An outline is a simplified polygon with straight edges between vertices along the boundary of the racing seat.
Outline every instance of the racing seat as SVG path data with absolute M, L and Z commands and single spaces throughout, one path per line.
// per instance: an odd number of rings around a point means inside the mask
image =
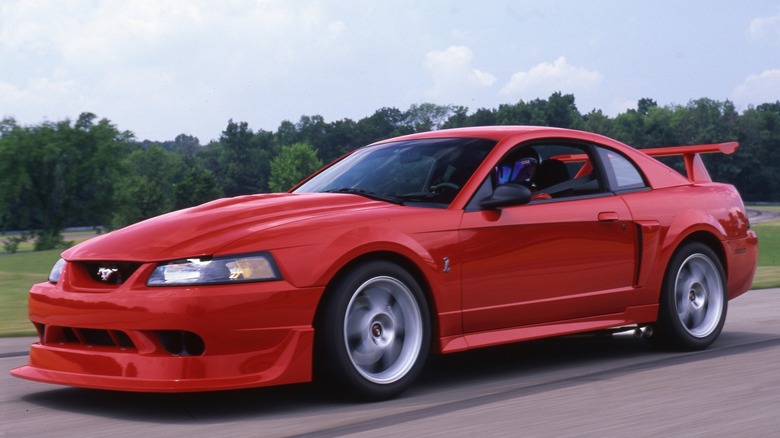
M 570 177 L 568 169 L 565 163 L 556 159 L 547 159 L 542 162 L 537 169 L 534 181 L 537 190 L 542 191 L 547 188 L 552 186 L 569 180 Z

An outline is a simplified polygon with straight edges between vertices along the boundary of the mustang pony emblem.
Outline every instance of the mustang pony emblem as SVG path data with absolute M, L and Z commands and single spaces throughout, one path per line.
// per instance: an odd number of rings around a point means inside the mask
M 118 270 L 117 268 L 112 268 L 100 267 L 98 270 L 98 276 L 99 274 L 101 280 L 105 282 L 109 282 L 111 278 Z

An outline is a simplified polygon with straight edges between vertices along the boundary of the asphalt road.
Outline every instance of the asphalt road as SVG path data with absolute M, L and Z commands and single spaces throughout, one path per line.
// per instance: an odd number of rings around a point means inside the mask
M 761 207 L 748 207 L 747 212 L 749 219 L 752 224 L 767 222 L 776 220 L 780 220 L 780 211 L 776 210 L 764 209 L 759 208 Z
M 199 394 L 135 394 L 68 388 L 25 381 L 11 377 L 8 371 L 26 361 L 26 347 L 31 339 L 0 339 L 0 389 L 0 437 L 135 436 L 231 436 L 456 436 L 556 436 L 612 436 L 759 437 L 780 435 L 780 289 L 753 291 L 731 302 L 726 326 L 719 340 L 707 351 L 692 353 L 662 352 L 631 336 L 569 338 L 541 341 L 435 358 L 415 386 L 397 400 L 361 405 L 336 400 L 313 385 Z

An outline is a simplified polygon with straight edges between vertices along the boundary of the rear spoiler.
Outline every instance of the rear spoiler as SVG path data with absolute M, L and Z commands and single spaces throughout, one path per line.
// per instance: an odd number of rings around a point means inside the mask
M 700 154 L 707 153 L 720 153 L 728 155 L 732 154 L 737 151 L 739 146 L 738 142 L 725 142 L 727 143 L 708 144 L 684 146 L 677 146 L 643 149 L 639 149 L 639 151 L 653 157 L 683 156 L 687 174 L 687 178 L 692 182 L 700 183 L 707 182 L 711 182 L 712 180 L 701 159 Z
M 727 155 L 735 153 L 739 146 L 738 142 L 725 142 L 727 143 L 708 144 L 684 146 L 676 146 L 641 149 L 636 150 L 650 156 L 655 157 L 683 156 L 686 169 L 687 177 L 691 182 L 698 183 L 713 182 L 701 159 L 700 154 L 707 153 L 722 153 Z M 588 157 L 584 154 L 573 154 L 571 155 L 561 155 L 550 157 L 565 162 L 588 162 Z M 586 163 L 586 168 L 580 170 L 580 174 L 590 172 L 590 165 Z

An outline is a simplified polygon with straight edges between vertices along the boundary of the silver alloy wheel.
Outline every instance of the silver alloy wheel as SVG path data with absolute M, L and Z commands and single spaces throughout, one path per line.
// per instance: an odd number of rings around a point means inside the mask
M 404 377 L 414 366 L 420 353 L 423 337 L 423 321 L 420 308 L 411 290 L 402 282 L 392 277 L 379 276 L 370 279 L 361 285 L 354 293 L 347 307 L 343 326 L 345 343 L 349 359 L 357 371 L 366 379 L 377 384 L 387 384 L 395 382 Z
M 724 306 L 724 295 L 723 284 L 719 270 L 710 258 L 700 253 L 695 253 L 686 258 L 677 272 L 674 295 L 675 306 L 679 320 L 683 328 L 692 336 L 696 338 L 705 338 L 716 330 L 719 324 Z

